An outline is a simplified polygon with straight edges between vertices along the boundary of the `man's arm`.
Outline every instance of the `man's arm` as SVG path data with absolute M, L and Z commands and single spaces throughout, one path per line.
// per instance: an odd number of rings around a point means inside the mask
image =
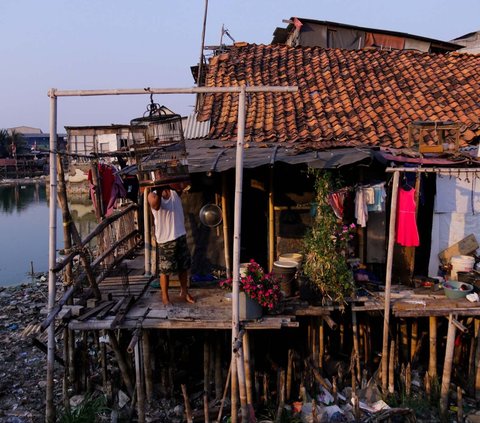
M 156 191 L 153 191 L 148 194 L 147 200 L 151 208 L 155 210 L 159 210 L 161 205 L 161 198 L 157 193 Z

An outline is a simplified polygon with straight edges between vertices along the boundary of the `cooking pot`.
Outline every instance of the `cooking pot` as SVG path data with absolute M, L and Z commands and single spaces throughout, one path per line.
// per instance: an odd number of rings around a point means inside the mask
M 214 204 L 205 204 L 201 209 L 199 213 L 199 217 L 202 224 L 209 227 L 215 227 L 219 225 L 222 221 L 222 211 L 220 207 Z

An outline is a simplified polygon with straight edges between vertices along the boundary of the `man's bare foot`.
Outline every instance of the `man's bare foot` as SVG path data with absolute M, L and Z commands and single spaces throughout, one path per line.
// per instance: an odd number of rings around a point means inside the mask
M 195 301 L 193 297 L 188 293 L 185 294 L 181 293 L 180 294 L 180 298 L 181 300 L 191 304 L 195 303 Z
M 164 297 L 163 295 L 162 297 L 162 301 L 163 305 L 167 306 L 168 305 L 172 305 L 171 301 L 170 301 L 168 296 Z

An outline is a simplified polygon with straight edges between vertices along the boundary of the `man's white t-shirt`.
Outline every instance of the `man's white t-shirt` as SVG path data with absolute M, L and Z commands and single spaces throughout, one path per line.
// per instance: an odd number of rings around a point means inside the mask
M 152 213 L 154 217 L 155 231 L 155 236 L 158 244 L 162 244 L 166 242 L 174 240 L 186 234 L 183 209 L 180 197 L 174 190 L 170 190 L 170 196 L 167 200 L 161 197 L 161 204 L 159 210 L 154 210 L 152 207 Z

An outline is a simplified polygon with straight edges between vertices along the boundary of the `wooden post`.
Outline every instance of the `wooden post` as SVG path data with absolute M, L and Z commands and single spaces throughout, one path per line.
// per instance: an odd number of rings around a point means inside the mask
M 253 406 L 253 390 L 252 373 L 250 347 L 250 340 L 249 333 L 246 329 L 243 338 L 244 367 L 245 371 L 246 389 L 247 401 L 248 407 Z
M 448 407 L 448 394 L 450 386 L 453 356 L 454 352 L 455 341 L 456 327 L 453 322 L 454 316 L 450 313 L 449 318 L 446 346 L 445 356 L 442 379 L 441 387 L 440 408 L 442 415 L 446 415 Z
M 428 372 L 431 382 L 437 378 L 437 318 L 433 316 L 429 316 L 429 363 Z
M 230 363 L 229 369 L 227 375 L 227 377 L 224 390 L 223 395 L 221 399 L 219 410 L 217 418 L 216 423 L 220 423 L 224 404 L 226 397 L 230 381 L 232 369 L 232 363 Z
M 463 395 L 462 388 L 459 386 L 457 386 L 457 422 L 462 422 L 464 421 L 463 416 Z
M 280 370 L 279 381 L 279 399 L 277 411 L 276 416 L 275 423 L 280 423 L 282 418 L 283 411 L 285 406 L 285 372 L 282 368 L 282 370 Z
M 286 400 L 289 401 L 291 396 L 292 379 L 293 367 L 293 363 L 294 351 L 291 349 L 288 350 L 287 365 L 286 386 Z
M 221 356 L 222 350 L 221 345 L 217 336 L 217 341 L 215 344 L 215 396 L 216 400 L 220 400 L 222 397 L 222 375 L 221 360 Z M 229 367 L 229 372 L 231 371 Z
M 223 227 L 224 249 L 224 255 L 226 271 L 226 277 L 231 279 L 232 273 L 231 268 L 230 245 L 230 241 L 228 218 L 228 194 L 227 175 L 225 171 L 221 173 L 222 177 L 222 195 L 221 199 L 222 209 L 222 223 Z
M 356 312 L 352 310 L 351 315 L 352 313 L 352 324 L 353 342 L 354 346 L 355 364 L 357 368 L 357 375 L 359 376 L 361 375 L 361 371 L 359 353 L 359 345 L 357 329 L 358 329 L 357 318 Z
M 95 212 L 98 223 L 102 220 L 104 216 L 104 207 L 102 195 L 102 187 L 98 171 L 98 164 L 95 160 L 90 163 L 90 168 L 92 179 L 92 183 L 94 187 L 95 200 L 97 207 L 95 208 Z
M 109 343 L 115 355 L 122 377 L 123 381 L 130 396 L 132 396 L 134 391 L 133 383 L 130 374 L 129 369 L 118 343 L 116 336 L 113 330 L 108 330 L 107 332 L 109 339 Z
M 151 354 L 150 341 L 150 331 L 146 329 L 142 329 L 142 346 L 144 361 L 145 389 L 147 402 L 150 403 L 153 397 L 153 390 L 152 367 L 152 361 L 153 355 Z
M 409 344 L 408 331 L 408 325 L 406 319 L 399 319 L 400 335 L 400 341 L 398 344 L 398 346 L 401 351 L 401 358 L 406 362 L 409 360 L 410 356 Z
M 317 332 L 319 327 L 318 320 L 316 317 L 312 317 L 311 320 L 311 341 L 312 343 L 311 348 L 312 356 L 316 366 L 318 366 L 319 365 L 318 360 L 319 355 L 317 337 Z
M 414 318 L 411 323 L 411 332 L 410 357 L 410 361 L 413 361 L 417 348 L 418 338 L 418 321 Z
M 395 231 L 399 177 L 399 171 L 394 171 L 393 178 L 393 182 L 391 198 L 390 219 L 389 226 L 388 247 L 386 269 L 385 294 L 384 320 L 383 335 L 382 360 L 382 388 L 383 392 L 387 392 L 388 382 L 388 348 L 389 330 L 390 308 L 393 257 L 395 237 Z
M 143 212 L 144 234 L 144 257 L 145 275 L 148 276 L 152 275 L 152 263 L 151 256 L 153 248 L 151 238 L 151 229 L 150 208 L 147 197 L 148 197 L 149 191 L 148 186 L 143 193 Z
M 231 372 L 231 423 L 238 423 L 238 385 L 237 370 L 236 355 L 232 353 Z
M 182 395 L 183 395 L 184 400 L 186 417 L 187 423 L 193 423 L 193 418 L 191 406 L 188 396 L 185 384 L 181 384 Z
M 268 256 L 269 271 L 272 271 L 275 258 L 275 220 L 274 197 L 274 167 L 272 163 L 269 170 L 269 188 L 268 199 L 269 203 L 268 214 L 268 240 L 269 238 L 268 247 L 269 251 Z
M 203 372 L 204 380 L 203 392 L 204 412 L 204 419 L 205 423 L 209 423 L 209 413 L 208 398 L 208 394 L 210 382 L 209 374 L 210 354 L 209 342 L 208 338 L 208 334 L 206 334 L 204 340 L 204 352 L 203 350 L 204 360 Z
M 395 341 L 393 340 L 391 341 L 390 350 L 389 362 L 388 373 L 388 390 L 389 394 L 393 394 L 394 392 L 394 385 L 395 355 Z
M 237 366 L 237 374 L 239 389 L 239 394 L 241 409 L 242 422 L 246 422 L 248 418 L 248 408 L 246 387 L 245 376 L 244 362 L 243 351 L 243 345 L 238 349 L 237 353 L 237 360 L 236 358 Z
M 138 341 L 135 345 L 134 354 L 135 352 L 135 363 L 136 385 L 137 409 L 137 421 L 140 423 L 145 423 L 145 394 L 143 372 L 143 365 L 142 358 L 141 345 Z
M 318 361 L 318 365 L 320 369 L 323 369 L 324 358 L 325 352 L 324 328 L 324 319 L 320 317 L 319 330 L 319 348 Z

